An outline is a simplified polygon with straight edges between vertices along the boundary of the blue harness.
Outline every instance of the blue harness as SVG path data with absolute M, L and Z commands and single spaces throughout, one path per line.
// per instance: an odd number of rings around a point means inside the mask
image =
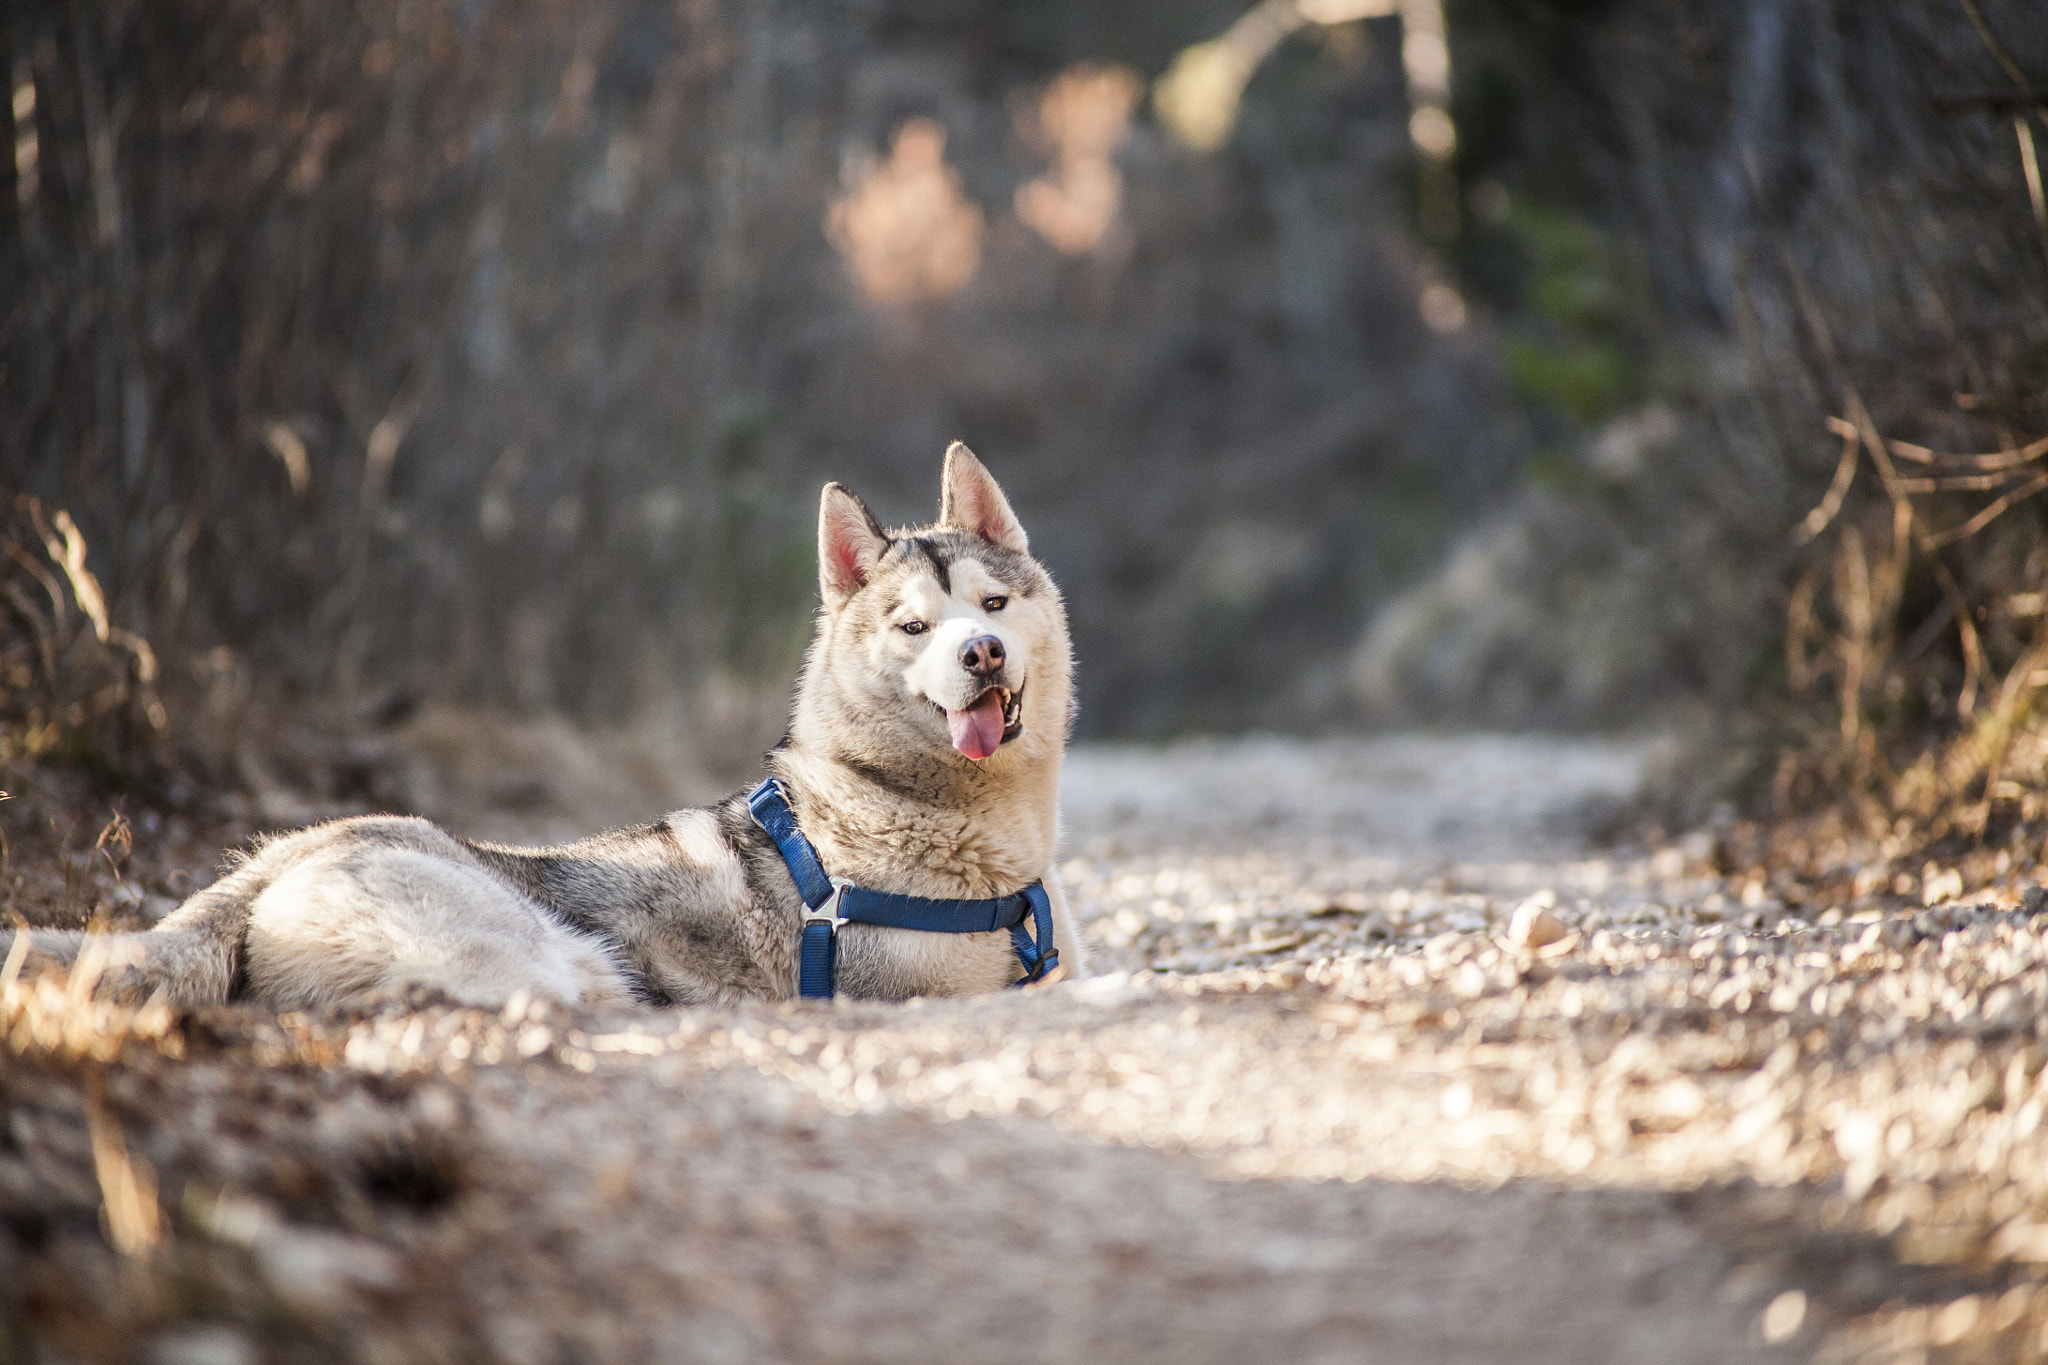
M 1038 880 L 1010 895 L 984 899 L 937 899 L 873 891 L 826 874 L 810 841 L 802 834 L 777 780 L 769 777 L 747 797 L 753 818 L 777 845 L 805 905 L 800 948 L 799 996 L 825 999 L 834 995 L 835 930 L 850 922 L 933 932 L 976 933 L 1008 928 L 1024 975 L 1016 986 L 1038 981 L 1057 966 L 1049 897 Z M 1033 923 L 1029 931 L 1023 926 L 1027 915 Z

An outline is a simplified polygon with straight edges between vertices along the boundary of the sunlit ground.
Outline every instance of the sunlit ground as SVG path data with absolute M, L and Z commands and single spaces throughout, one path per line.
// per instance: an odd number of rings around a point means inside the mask
M 1607 1360 L 2029 1358 L 2043 1347 L 2044 1180 L 2041 921 L 1999 888 L 1934 907 L 1798 906 L 1713 873 L 1705 839 L 1647 853 L 1589 848 L 1582 833 L 1628 799 L 1652 748 L 1623 742 L 1397 737 L 1321 743 L 1270 740 L 1076 752 L 1068 772 L 1069 880 L 1098 949 L 1095 979 L 977 1001 L 577 1015 L 536 1007 L 319 1020 L 227 1009 L 187 1023 L 96 1008 L 55 982 L 7 988 L 5 1072 L 14 1146 L 0 1154 L 8 1216 L 42 1219 L 44 1249 L 7 1270 L 36 1279 L 41 1340 L 146 1339 L 182 1358 L 399 1359 L 442 1348 L 503 1358 L 898 1360 L 928 1353 L 996 1360 Z

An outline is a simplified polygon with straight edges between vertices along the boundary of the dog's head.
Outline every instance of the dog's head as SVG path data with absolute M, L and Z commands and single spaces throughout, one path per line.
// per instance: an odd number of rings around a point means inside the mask
M 877 727 L 872 739 L 898 751 L 905 743 L 979 764 L 1034 733 L 1056 749 L 1064 740 L 1070 703 L 1069 648 L 1063 604 L 1047 572 L 1029 555 L 1028 540 L 1000 487 L 965 445 L 955 442 L 946 453 L 939 519 L 929 527 L 891 532 L 883 529 L 858 497 L 837 483 L 825 485 L 819 523 L 820 580 L 825 610 L 805 689 L 823 681 L 847 713 L 830 718 L 835 730 L 850 725 Z M 823 695 L 805 701 L 832 705 Z

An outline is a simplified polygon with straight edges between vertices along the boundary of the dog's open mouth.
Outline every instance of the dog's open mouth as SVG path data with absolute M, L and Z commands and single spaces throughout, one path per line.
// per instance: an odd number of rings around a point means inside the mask
M 954 710 L 935 706 L 946 718 L 954 746 L 960 753 L 975 761 L 987 758 L 1001 746 L 1022 733 L 1021 692 L 998 686 L 986 689 L 965 708 Z

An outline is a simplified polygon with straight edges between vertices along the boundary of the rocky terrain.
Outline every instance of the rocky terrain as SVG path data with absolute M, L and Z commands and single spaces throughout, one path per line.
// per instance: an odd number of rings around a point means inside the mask
M 2048 988 L 2048 908 L 2025 862 L 1903 868 L 1850 843 L 1814 861 L 1827 875 L 1740 866 L 1717 828 L 1645 848 L 1601 846 L 1589 833 L 1622 827 L 1654 746 L 1610 741 L 1411 737 L 1081 749 L 1068 771 L 1069 881 L 1094 943 L 1094 977 L 984 1000 L 577 1014 L 517 1002 L 500 1014 L 437 1009 L 325 1020 L 226 1008 L 187 1018 L 93 1004 L 73 981 L 5 979 L 0 1027 L 0 1361 L 308 1361 L 1415 1361 L 2038 1360 L 2048 1349 L 2048 1101 L 2040 1021 Z M 99 905 L 119 923 L 145 919 L 191 886 L 206 831 L 141 831 L 130 855 L 77 836 L 70 861 L 14 854 L 11 903 L 45 923 Z

